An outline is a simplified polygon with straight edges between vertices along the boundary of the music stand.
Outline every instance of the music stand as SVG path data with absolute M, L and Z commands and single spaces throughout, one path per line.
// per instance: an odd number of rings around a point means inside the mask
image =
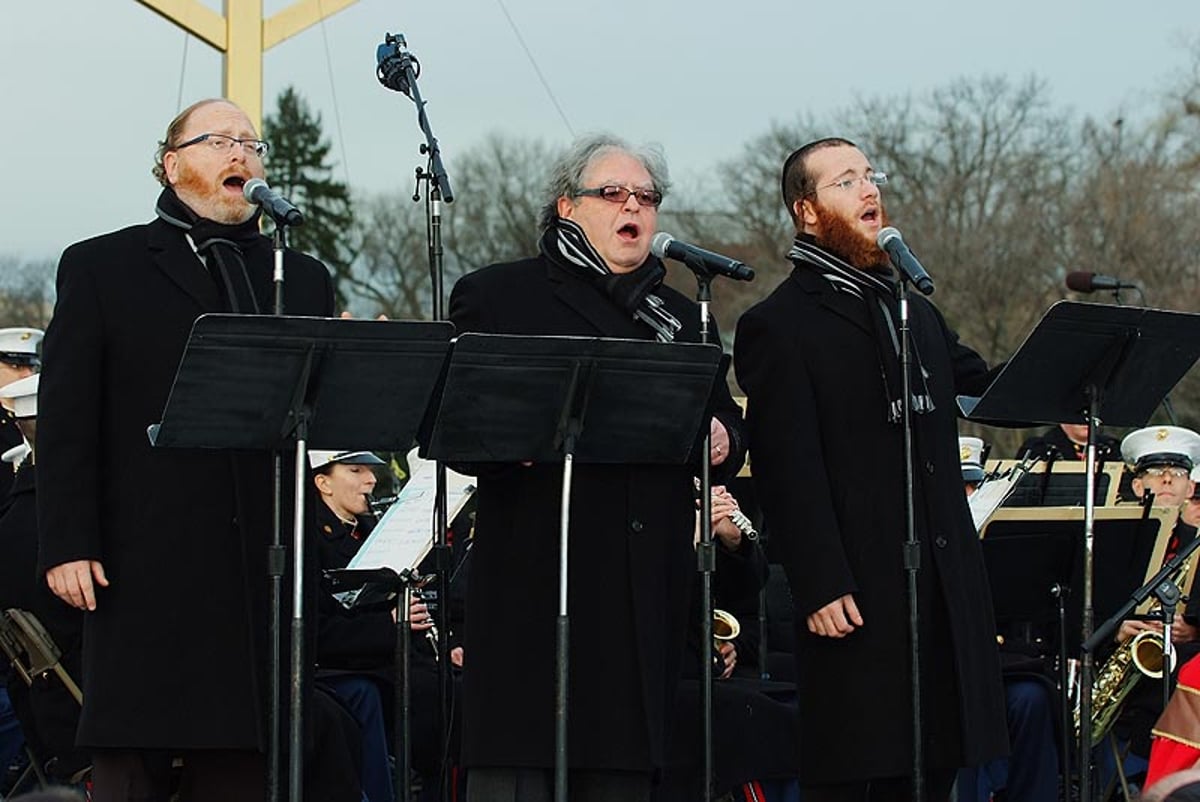
M 1087 482 L 1084 461 L 1058 461 L 1051 463 L 1039 460 L 1019 479 L 1010 494 L 1003 502 L 1002 507 L 1051 507 L 1084 506 Z M 1099 507 L 1109 507 L 1117 502 L 1124 466 L 1120 461 L 1110 461 L 1099 465 L 1094 490 L 1095 505 Z M 988 462 L 987 473 L 1002 475 L 1020 461 L 1014 460 L 994 460 Z
M 1200 315 L 1149 309 L 1062 301 L 1053 305 L 979 399 L 959 397 L 959 405 L 966 417 L 981 422 L 1054 424 L 1084 419 L 1088 426 L 1086 473 L 1082 633 L 1085 641 L 1093 629 L 1094 488 L 1096 463 L 1095 434 L 1102 422 L 1117 426 L 1143 426 L 1168 392 L 1200 357 Z M 1090 730 L 1081 726 L 1080 763 L 1080 799 L 1091 802 L 1090 775 Z M 1091 719 L 1092 654 L 1084 651 L 1081 662 L 1081 720 Z
M 1001 508 L 984 528 L 981 546 L 988 571 L 997 622 L 1057 623 L 1061 729 L 1060 733 L 1064 770 L 1069 766 L 1071 734 L 1074 730 L 1066 655 L 1079 651 L 1082 599 L 1069 591 L 1081 583 L 1083 571 L 1083 555 L 1077 527 L 1084 514 L 1081 507 L 1051 508 Z M 1160 510 L 1146 520 L 1137 506 L 1096 510 L 1096 587 L 1095 606 L 1109 616 L 1147 576 L 1153 575 L 1165 552 L 1171 528 L 1165 512 Z
M 307 448 L 405 450 L 410 446 L 441 369 L 454 327 L 448 323 L 352 320 L 300 317 L 209 314 L 196 319 L 160 421 L 147 429 L 154 447 L 221 449 L 278 450 L 295 443 L 295 499 L 293 517 L 293 607 L 290 652 L 289 788 L 293 794 L 302 787 L 303 741 L 302 731 L 304 502 L 308 476 Z M 284 574 L 282 550 L 270 550 L 268 564 L 272 581 Z M 270 738 L 279 739 L 276 701 L 271 699 Z M 277 644 L 271 644 L 273 676 L 282 668 Z M 278 609 L 270 611 L 275 621 L 282 615 Z M 277 767 L 270 767 L 270 776 L 278 777 Z M 272 741 L 272 760 L 279 754 Z
M 512 462 L 563 463 L 563 478 L 560 517 L 559 606 L 556 630 L 555 802 L 566 802 L 569 618 L 567 609 L 570 508 L 573 463 L 687 465 L 701 435 L 722 352 L 718 346 L 575 337 L 519 337 L 503 335 L 464 334 L 453 347 L 443 387 L 422 438 L 423 455 L 445 462 Z M 629 399 L 638 398 L 637 414 L 629 415 Z

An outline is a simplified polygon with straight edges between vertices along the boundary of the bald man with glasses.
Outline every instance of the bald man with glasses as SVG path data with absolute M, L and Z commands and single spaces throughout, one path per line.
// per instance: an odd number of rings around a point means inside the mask
M 93 753 L 96 801 L 168 799 L 173 758 L 182 758 L 181 799 L 261 800 L 265 796 L 267 672 L 267 553 L 272 525 L 270 456 L 151 447 L 145 431 L 160 419 L 194 320 L 206 312 L 271 313 L 274 299 L 272 243 L 259 232 L 259 212 L 242 194 L 247 181 L 265 176 L 265 147 L 244 111 L 224 99 L 193 103 L 171 122 L 155 154 L 152 172 L 161 185 L 153 221 L 70 245 L 58 264 L 56 306 L 44 340 L 37 452 L 40 565 L 54 594 L 84 612 L 83 703 L 77 743 Z M 330 274 L 318 260 L 290 250 L 284 256 L 286 314 L 332 317 L 333 301 Z

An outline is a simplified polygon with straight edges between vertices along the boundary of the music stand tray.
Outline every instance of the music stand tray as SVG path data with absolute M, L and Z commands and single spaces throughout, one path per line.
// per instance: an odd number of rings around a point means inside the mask
M 683 464 L 690 459 L 708 407 L 721 356 L 718 346 L 580 337 L 527 337 L 466 333 L 456 339 L 437 405 L 431 408 L 432 424 L 422 438 L 422 456 L 442 461 L 463 463 L 524 461 L 561 463 L 565 419 L 577 412 L 583 421 L 573 456 L 578 463 Z
M 290 442 L 302 412 L 306 415 L 308 445 L 313 448 L 405 451 L 410 447 L 444 361 L 453 329 L 449 323 L 211 314 L 196 319 L 160 423 L 149 428 L 154 446 L 232 449 L 277 449 Z
M 1142 427 L 1168 392 L 1184 376 L 1200 356 L 1200 314 L 1062 301 L 1052 306 L 980 398 L 959 397 L 960 410 L 971 420 L 1054 425 L 1064 422 L 1083 422 L 1090 402 L 1085 393 L 1089 381 L 1099 378 L 1104 392 L 1098 416 L 1105 425 Z

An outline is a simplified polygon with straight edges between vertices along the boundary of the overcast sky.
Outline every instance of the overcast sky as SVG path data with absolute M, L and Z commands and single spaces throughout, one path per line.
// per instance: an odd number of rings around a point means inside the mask
M 913 2 L 806 2 L 802 0 L 562 0 L 551 2 L 528 0 L 362 0 L 266 53 L 264 107 L 269 112 L 279 91 L 291 83 L 321 114 L 342 174 L 356 191 L 411 190 L 421 137 L 411 100 L 382 88 L 374 78 L 375 50 L 386 32 L 403 32 L 423 68 L 419 83 L 452 180 L 456 156 L 492 131 L 564 144 L 572 134 L 601 129 L 663 144 L 676 179 L 697 179 L 720 160 L 729 159 L 773 120 L 790 121 L 803 111 L 826 115 L 857 95 L 883 98 L 925 92 L 960 76 L 1044 77 L 1056 104 L 1082 115 L 1139 118 L 1157 107 L 1161 93 L 1188 68 L 1187 42 L 1200 31 L 1196 0 L 1163 0 L 1142 4 L 1104 0 L 917 0 Z M 221 56 L 134 0 L 4 0 L 0 37 L 0 69 L 5 113 L 0 130 L 5 202 L 0 253 L 56 260 L 65 244 L 150 218 L 157 187 L 149 173 L 154 144 L 181 104 L 221 93 Z M 507 9 L 568 119 L 556 110 L 505 15 Z M 265 0 L 268 15 L 291 2 Z

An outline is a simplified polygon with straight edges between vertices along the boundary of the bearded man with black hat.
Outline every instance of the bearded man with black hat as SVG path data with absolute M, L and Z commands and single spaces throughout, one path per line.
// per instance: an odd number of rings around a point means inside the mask
M 648 800 L 654 772 L 663 764 L 666 721 L 683 652 L 688 599 L 695 571 L 693 479 L 699 466 L 576 465 L 573 483 L 569 564 L 571 690 L 568 741 L 573 799 Z M 649 251 L 667 181 L 666 164 L 657 150 L 633 147 L 614 137 L 602 135 L 577 140 L 551 168 L 538 257 L 484 267 L 458 281 L 450 299 L 450 316 L 459 331 L 523 335 L 566 335 L 683 342 L 699 342 L 699 309 L 683 295 L 661 283 L 666 269 Z M 463 761 L 468 767 L 468 800 L 549 800 L 554 759 L 554 633 L 557 604 L 561 466 L 512 464 L 481 467 L 465 636 Z M 711 454 L 698 456 L 716 467 L 714 484 L 741 464 L 740 412 L 721 376 L 714 391 Z M 522 622 L 520 659 L 514 659 L 511 622 Z M 638 399 L 630 398 L 627 414 L 638 415 Z
M 208 312 L 270 313 L 274 295 L 271 243 L 259 231 L 259 212 L 242 196 L 245 181 L 263 177 L 266 148 L 244 111 L 224 99 L 209 99 L 190 105 L 170 123 L 156 153 L 153 173 L 162 185 L 153 221 L 71 245 L 62 255 L 57 274 L 57 304 L 44 342 L 38 449 L 40 563 L 55 594 L 86 613 L 84 628 L 84 701 L 77 741 L 94 752 L 95 800 L 168 798 L 173 756 L 183 756 L 182 798 L 261 800 L 265 794 L 267 549 L 272 529 L 272 469 L 269 455 L 151 448 L 146 426 L 159 421 L 194 319 Z M 287 314 L 332 316 L 333 305 L 330 273 L 317 260 L 289 250 L 284 257 L 284 304 Z
M 875 239 L 887 220 L 880 188 L 887 179 L 851 141 L 829 137 L 805 145 L 786 159 L 782 177 L 783 198 L 796 229 L 790 277 L 740 319 L 735 344 L 735 370 L 748 399 L 748 423 L 755 487 L 774 545 L 781 548 L 796 607 L 800 777 L 805 801 L 906 799 L 911 789 L 913 720 L 904 556 L 906 525 L 904 427 L 899 413 L 903 380 L 898 354 L 896 278 Z M 923 700 L 922 726 L 928 799 L 946 799 L 957 767 L 979 763 L 1007 752 L 1004 705 L 988 581 L 963 490 L 957 446 L 955 394 L 980 394 L 990 377 L 981 357 L 961 343 L 933 304 L 919 295 L 911 300 L 915 524 L 920 543 L 918 602 Z M 869 487 L 862 483 L 867 456 L 873 475 Z

